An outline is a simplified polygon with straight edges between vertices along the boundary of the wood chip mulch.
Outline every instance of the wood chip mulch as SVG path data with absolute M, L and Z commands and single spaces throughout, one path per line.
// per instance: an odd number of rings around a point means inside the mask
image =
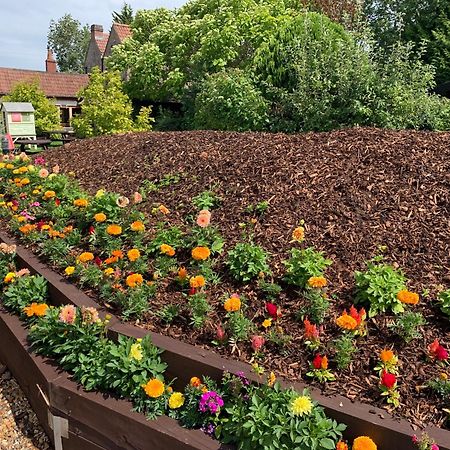
M 269 209 L 255 224 L 255 241 L 271 253 L 270 263 L 276 280 L 283 276 L 282 262 L 288 255 L 292 231 L 303 218 L 306 224 L 306 245 L 314 245 L 334 261 L 327 273 L 333 298 L 331 317 L 335 317 L 352 303 L 353 272 L 364 268 L 364 261 L 372 257 L 384 246 L 387 261 L 404 269 L 410 281 L 409 288 L 421 293 L 427 288 L 430 296 L 422 296 L 418 308 L 427 320 L 422 339 L 407 345 L 400 343 L 387 326 L 391 317 L 378 317 L 369 321 L 369 337 L 358 339 L 359 350 L 349 370 L 337 374 L 337 382 L 322 386 L 326 393 L 338 393 L 380 406 L 378 380 L 373 370 L 379 351 L 386 346 L 394 345 L 402 364 L 399 385 L 402 404 L 397 413 L 417 425 L 432 423 L 443 427 L 445 420 L 442 403 L 421 386 L 441 369 L 425 360 L 426 346 L 437 337 L 445 347 L 450 348 L 449 322 L 441 314 L 434 301 L 439 286 L 450 287 L 450 133 L 381 130 L 369 128 L 354 128 L 327 133 L 285 134 L 219 132 L 205 131 L 127 134 L 76 141 L 45 153 L 51 164 L 59 164 L 63 172 L 75 171 L 82 185 L 94 194 L 100 187 L 130 196 L 146 179 L 157 183 L 167 174 L 180 175 L 180 181 L 153 193 L 142 209 L 150 213 L 155 205 L 163 204 L 171 210 L 170 224 L 182 225 L 187 215 L 197 214 L 190 199 L 203 191 L 213 189 L 223 200 L 219 208 L 212 211 L 212 222 L 226 239 L 226 250 L 241 239 L 242 229 L 239 225 L 253 217 L 245 209 L 264 200 L 269 202 Z M 291 379 L 303 379 L 311 358 L 302 345 L 303 324 L 295 320 L 295 312 L 302 304 L 302 298 L 293 290 L 282 294 L 279 302 L 284 312 L 281 324 L 294 339 L 283 350 L 268 345 L 265 365 Z M 212 339 L 212 331 L 194 332 L 183 320 L 168 328 L 152 318 L 142 326 L 200 345 L 207 345 Z M 252 284 L 244 290 L 249 300 L 249 310 L 258 323 L 262 320 L 264 299 Z M 217 304 L 224 293 L 242 289 L 224 275 L 222 284 L 209 290 L 211 304 Z M 168 289 L 159 293 L 151 305 L 153 309 L 170 302 L 181 303 L 186 301 L 179 293 Z M 339 333 L 331 318 L 325 326 L 324 334 L 332 341 Z M 244 346 L 232 357 L 250 359 L 250 350 Z M 219 321 L 223 311 L 218 307 L 212 321 Z M 228 350 L 217 350 L 226 355 Z

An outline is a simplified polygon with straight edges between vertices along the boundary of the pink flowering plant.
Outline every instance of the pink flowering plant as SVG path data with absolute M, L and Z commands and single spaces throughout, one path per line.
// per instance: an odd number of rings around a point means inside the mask
M 439 446 L 437 444 L 428 434 L 424 433 L 420 438 L 416 435 L 412 435 L 412 441 L 419 450 L 439 450 Z

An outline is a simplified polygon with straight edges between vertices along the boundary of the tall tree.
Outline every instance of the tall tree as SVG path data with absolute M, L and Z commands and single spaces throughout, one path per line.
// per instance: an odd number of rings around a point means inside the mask
M 59 71 L 64 72 L 69 72 L 82 73 L 84 69 L 84 62 L 89 42 L 90 36 L 88 25 L 82 26 L 80 22 L 72 17 L 70 14 L 66 14 L 57 21 L 51 20 L 48 35 L 48 45 L 54 52 Z
M 113 22 L 117 23 L 130 25 L 133 21 L 133 10 L 131 6 L 125 2 L 124 3 L 122 7 L 122 8 L 119 12 L 113 11 L 112 15 L 113 21 Z

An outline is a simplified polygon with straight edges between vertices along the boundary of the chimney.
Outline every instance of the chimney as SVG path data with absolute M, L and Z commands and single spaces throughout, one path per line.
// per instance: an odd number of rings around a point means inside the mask
M 94 24 L 92 25 L 91 26 L 91 40 L 94 40 L 103 39 L 103 27 L 102 25 Z
M 52 73 L 56 73 L 57 71 L 57 65 L 52 51 L 48 46 L 47 49 L 47 58 L 45 62 L 46 64 L 46 72 Z

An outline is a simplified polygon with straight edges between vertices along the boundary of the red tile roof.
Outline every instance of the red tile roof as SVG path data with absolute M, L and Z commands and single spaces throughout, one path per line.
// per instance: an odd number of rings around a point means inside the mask
M 95 40 L 102 55 L 103 55 L 104 51 L 105 51 L 106 47 L 109 37 L 109 33 L 100 32 L 96 32 L 95 39 Z
M 121 43 L 126 38 L 131 36 L 132 32 L 130 26 L 125 24 L 113 23 L 112 28 L 114 28 L 115 29 Z
M 81 88 L 85 87 L 89 80 L 89 76 L 84 74 L 55 73 L 51 73 L 40 71 L 6 68 L 0 68 L 0 95 L 9 94 L 16 83 L 30 80 L 37 79 L 41 88 L 48 97 L 71 98 L 77 98 L 77 94 Z

